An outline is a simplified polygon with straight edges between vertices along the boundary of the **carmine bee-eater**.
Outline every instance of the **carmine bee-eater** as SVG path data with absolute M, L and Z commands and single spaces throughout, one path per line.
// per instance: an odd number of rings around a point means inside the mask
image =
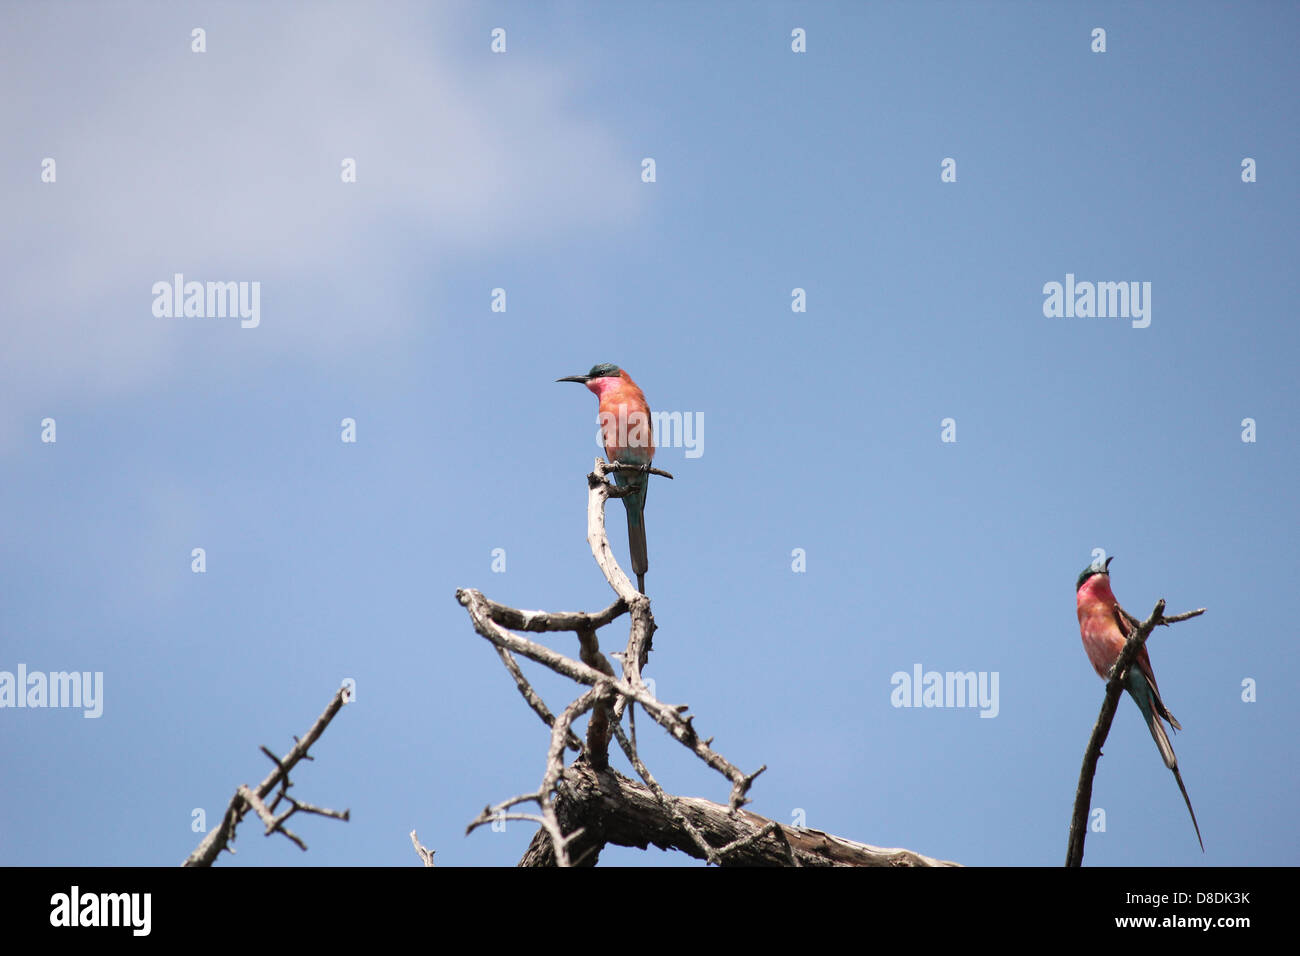
M 612 363 L 597 364 L 585 375 L 567 376 L 556 381 L 582 383 L 599 398 L 599 419 L 606 454 L 610 462 L 649 466 L 654 454 L 651 414 L 642 391 L 625 371 Z M 644 520 L 644 509 L 650 476 L 645 473 L 617 471 L 614 477 L 618 486 L 630 486 L 635 490 L 621 498 L 627 513 L 628 534 L 633 570 L 637 576 L 638 588 L 644 594 L 644 576 L 648 568 Z
M 1127 639 L 1130 630 L 1118 609 L 1118 603 L 1111 589 L 1108 568 L 1113 557 L 1108 557 L 1104 566 L 1090 565 L 1079 575 L 1076 585 L 1077 614 L 1083 643 L 1089 659 L 1097 673 L 1106 680 Z M 1145 643 L 1138 653 L 1134 666 L 1129 669 L 1125 687 L 1142 713 L 1166 766 L 1173 772 L 1187 807 L 1203 852 L 1204 846 L 1193 809 L 1178 768 L 1177 760 L 1161 718 L 1178 731 L 1182 727 L 1162 702 Z

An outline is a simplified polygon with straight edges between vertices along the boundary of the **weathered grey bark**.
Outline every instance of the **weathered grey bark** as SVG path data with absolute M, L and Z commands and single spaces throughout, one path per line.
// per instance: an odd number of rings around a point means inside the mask
M 647 787 L 612 770 L 596 771 L 581 757 L 566 768 L 556 788 L 556 811 L 566 836 L 580 828 L 584 833 L 569 845 L 575 865 L 594 865 L 603 844 L 645 848 L 652 844 L 666 850 L 679 850 L 701 860 L 705 857 L 690 833 L 680 825 Z M 740 842 L 720 859 L 723 866 L 958 866 L 904 849 L 881 848 L 851 841 L 818 830 L 781 825 L 745 810 L 730 811 L 729 807 L 698 798 L 677 797 L 677 807 L 711 846 L 719 848 Z M 552 842 L 545 829 L 539 829 L 518 865 L 522 867 L 556 866 Z M 746 841 L 756 833 L 771 826 L 771 832 L 759 839 Z

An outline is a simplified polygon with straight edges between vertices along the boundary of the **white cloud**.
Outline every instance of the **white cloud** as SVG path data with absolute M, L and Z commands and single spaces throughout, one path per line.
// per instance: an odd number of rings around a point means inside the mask
M 7 141 L 0 168 L 7 273 L 0 289 L 0 398 L 10 406 L 139 389 L 167 380 L 176 353 L 202 334 L 219 356 L 250 349 L 240 336 L 266 335 L 259 352 L 338 353 L 365 337 L 401 336 L 409 324 L 373 287 L 387 280 L 415 283 L 460 257 L 534 249 L 566 233 L 616 229 L 638 209 L 636 165 L 573 101 L 587 78 L 519 51 L 490 55 L 488 26 L 412 5 L 179 7 L 10 5 L 0 16 L 9 49 L 0 60 L 0 123 Z M 177 271 L 195 280 L 261 280 L 263 328 L 218 334 L 150 316 L 150 286 Z M 300 310 L 302 289 L 339 293 L 338 309 Z M 38 182 L 40 160 L 49 155 L 59 163 L 56 186 Z M 338 176 L 343 157 L 356 157 L 359 183 L 345 186 Z M 207 53 L 189 52 L 190 28 L 207 29 Z M 412 246 L 439 251 L 437 262 L 410 259 Z M 359 317 L 355 305 L 375 306 Z

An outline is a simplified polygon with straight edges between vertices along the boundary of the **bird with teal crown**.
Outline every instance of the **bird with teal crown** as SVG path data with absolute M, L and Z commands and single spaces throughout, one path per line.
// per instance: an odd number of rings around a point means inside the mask
M 1098 675 L 1106 680 L 1128 637 L 1129 629 L 1111 589 L 1108 567 L 1114 557 L 1108 557 L 1103 564 L 1094 563 L 1081 572 L 1076 583 L 1076 603 L 1082 641 L 1089 659 Z M 1179 770 L 1176 756 L 1161 720 L 1167 721 L 1176 731 L 1182 729 L 1161 698 L 1145 643 L 1139 651 L 1134 665 L 1128 671 L 1125 688 L 1138 706 L 1167 768 L 1172 771 L 1187 807 L 1203 853 L 1204 846 L 1194 812 Z
M 626 371 L 610 362 L 594 365 L 587 374 L 564 377 L 556 381 L 582 383 L 597 396 L 602 439 L 608 460 L 648 468 L 655 454 L 651 414 L 643 393 Z M 622 497 L 627 516 L 628 536 L 633 570 L 637 577 L 638 590 L 644 593 L 644 577 L 648 567 L 644 519 L 644 511 L 649 482 L 649 473 L 619 470 L 614 474 L 616 485 L 633 489 Z

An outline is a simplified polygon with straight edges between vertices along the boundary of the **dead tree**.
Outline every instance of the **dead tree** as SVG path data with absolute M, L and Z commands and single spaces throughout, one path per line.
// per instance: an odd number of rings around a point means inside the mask
M 499 604 L 470 588 L 455 592 L 477 632 L 491 643 L 526 702 L 550 731 L 542 781 L 536 789 L 488 806 L 469 825 L 467 832 L 498 819 L 530 820 L 540 825 L 519 866 L 594 865 L 604 845 L 673 848 L 716 865 L 832 866 L 956 866 L 906 850 L 874 847 L 807 828 L 784 825 L 744 810 L 750 788 L 765 766 L 747 774 L 712 748 L 712 738 L 701 738 L 686 705 L 671 705 L 656 699 L 642 679 L 656 629 L 648 596 L 638 592 L 615 560 L 605 530 L 605 503 L 626 492 L 607 480 L 607 474 L 639 467 L 597 460 L 588 480 L 588 541 L 597 564 L 616 596 L 614 603 L 596 613 L 525 611 Z M 726 805 L 667 793 L 640 757 L 637 746 L 637 709 L 730 783 Z M 583 690 L 556 715 L 545 703 L 522 672 L 517 657 L 524 657 L 576 682 Z M 627 613 L 630 624 L 619 675 L 600 648 L 598 631 Z M 577 633 L 580 654 L 577 660 L 517 633 L 567 632 Z M 608 746 L 615 739 L 641 781 L 632 780 L 609 767 Z M 584 736 L 579 738 L 574 723 L 590 712 Z M 514 809 L 535 803 L 538 813 Z M 652 474 L 672 478 L 667 472 L 646 468 Z M 577 755 L 566 765 L 566 750 Z

